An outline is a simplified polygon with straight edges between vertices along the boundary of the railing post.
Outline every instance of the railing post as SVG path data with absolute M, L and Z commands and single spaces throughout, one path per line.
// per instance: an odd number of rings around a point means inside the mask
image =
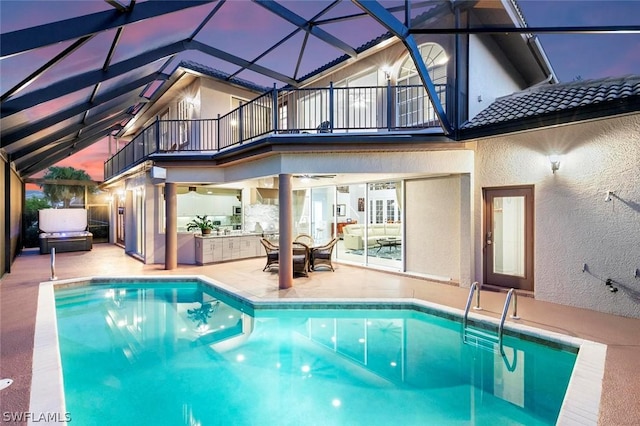
M 217 116 L 216 125 L 216 144 L 218 146 L 213 148 L 217 149 L 219 152 L 220 150 L 220 115 L 218 112 Z
M 277 92 L 276 83 L 273 84 L 272 99 L 273 121 L 273 127 L 274 133 L 278 134 L 277 133 L 278 131 L 279 119 L 278 100 L 277 98 L 278 94 Z
M 244 130 L 243 115 L 244 105 L 239 107 L 238 110 L 238 139 L 239 137 L 238 143 L 241 144 L 244 139 L 244 133 L 243 128 Z
M 156 121 L 155 126 L 156 124 L 155 133 L 155 149 L 154 153 L 159 151 L 160 143 L 160 120 L 159 116 L 156 116 Z M 150 154 L 145 152 L 146 148 L 146 143 L 143 149 L 143 156 Z
M 387 131 L 391 131 L 392 109 L 392 101 L 393 103 L 392 94 L 392 88 L 390 79 L 388 77 L 387 82 Z
M 331 133 L 333 132 L 334 122 L 334 94 L 333 83 L 331 80 L 329 90 L 329 124 L 330 122 L 329 128 Z

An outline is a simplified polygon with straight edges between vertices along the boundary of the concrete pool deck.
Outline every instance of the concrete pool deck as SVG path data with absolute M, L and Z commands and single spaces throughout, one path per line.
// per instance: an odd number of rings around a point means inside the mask
M 122 249 L 114 245 L 97 244 L 91 252 L 59 253 L 56 258 L 56 275 L 60 280 L 95 276 L 159 275 L 203 275 L 259 298 L 415 298 L 457 309 L 464 309 L 469 289 L 414 278 L 341 264 L 335 264 L 336 272 L 320 271 L 295 279 L 293 288 L 279 291 L 277 273 L 262 272 L 264 259 L 260 258 L 207 266 L 183 265 L 172 271 L 165 271 L 162 265 L 145 265 L 126 255 Z M 640 373 L 640 320 L 611 315 L 539 301 L 522 296 L 518 302 L 518 312 L 521 317 L 520 324 L 608 345 L 603 379 L 598 425 L 634 425 L 640 417 Z M 39 255 L 37 251 L 25 251 L 12 266 L 12 272 L 4 277 L 0 283 L 0 378 L 11 378 L 15 383 L 0 392 L 0 408 L 2 412 L 29 412 L 32 379 L 34 335 L 39 284 L 50 279 L 50 256 Z M 500 316 L 505 294 L 483 291 L 481 304 L 484 309 L 480 314 L 495 318 Z

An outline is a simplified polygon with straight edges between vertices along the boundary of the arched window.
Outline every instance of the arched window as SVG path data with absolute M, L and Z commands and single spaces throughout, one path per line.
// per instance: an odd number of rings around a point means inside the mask
M 400 66 L 397 81 L 397 105 L 398 123 L 399 127 L 426 127 L 433 126 L 437 120 L 434 109 L 418 74 L 414 63 L 409 55 Z M 418 47 L 443 108 L 446 102 L 447 64 L 448 57 L 444 49 L 438 43 L 426 43 Z

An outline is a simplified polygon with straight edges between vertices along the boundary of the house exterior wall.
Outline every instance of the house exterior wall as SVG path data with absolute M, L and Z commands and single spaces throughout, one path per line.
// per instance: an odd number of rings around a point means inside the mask
M 470 120 L 483 109 L 487 107 L 499 97 L 524 89 L 525 85 L 522 78 L 511 64 L 509 60 L 489 37 L 469 36 L 469 94 L 468 103 Z
M 222 115 L 226 114 L 237 107 L 232 108 L 231 97 L 235 97 L 246 100 L 251 100 L 259 96 L 258 93 L 243 89 L 234 87 L 208 78 L 199 78 L 199 95 L 200 109 L 199 118 L 207 119 L 208 118 L 217 118 L 218 114 Z
M 447 176 L 431 178 L 408 180 L 405 187 L 405 195 L 406 205 L 405 209 L 406 219 L 405 247 L 407 272 L 429 276 L 440 280 L 460 282 L 461 207 L 460 203 L 461 189 L 461 181 L 459 176 Z
M 635 115 L 487 139 L 477 142 L 475 192 L 475 238 L 476 276 L 482 277 L 482 187 L 521 185 L 534 185 L 535 197 L 534 267 L 534 292 L 537 299 L 631 317 L 640 318 L 640 279 L 633 275 L 640 266 L 640 143 L 640 113 Z M 564 154 L 564 158 L 557 172 L 552 173 L 547 156 L 552 153 Z M 605 285 L 606 278 L 612 278 L 619 292 L 611 293 Z M 610 201 L 605 201 L 607 191 L 615 192 Z M 588 270 L 582 272 L 585 263 Z

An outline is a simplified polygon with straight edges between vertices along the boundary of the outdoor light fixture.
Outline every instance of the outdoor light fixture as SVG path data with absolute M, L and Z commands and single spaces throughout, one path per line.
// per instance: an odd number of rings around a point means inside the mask
M 385 75 L 385 77 L 388 81 L 390 78 L 392 70 L 390 66 L 386 65 L 382 67 L 381 70 Z
M 559 169 L 562 158 L 560 155 L 555 154 L 548 156 L 551 165 L 551 169 L 553 173 Z

